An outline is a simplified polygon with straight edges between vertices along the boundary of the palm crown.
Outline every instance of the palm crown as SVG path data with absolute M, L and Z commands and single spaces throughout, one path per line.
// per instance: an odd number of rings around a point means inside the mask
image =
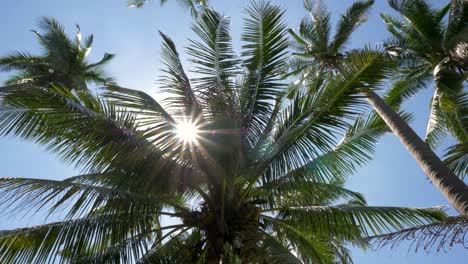
M 373 0 L 365 1 L 359 1 L 352 4 L 340 18 L 337 24 L 335 34 L 331 37 L 331 13 L 327 11 L 326 6 L 319 1 L 304 0 L 304 8 L 309 12 L 310 17 L 304 18 L 301 22 L 297 33 L 291 29 L 289 31 L 294 40 L 295 58 L 291 62 L 292 74 L 300 73 L 315 72 L 319 75 L 326 71 L 332 73 L 338 70 L 348 52 L 345 51 L 346 45 L 353 32 L 357 29 L 359 25 L 365 22 L 367 13 L 374 2 Z
M 93 40 L 93 34 L 83 39 L 82 39 L 80 28 L 77 24 L 77 32 L 75 40 L 70 39 L 66 34 L 63 27 L 55 19 L 45 17 L 40 20 L 39 26 L 45 33 L 41 33 L 33 30 L 38 40 L 44 51 L 43 55 L 37 56 L 24 52 L 17 52 L 0 58 L 0 71 L 18 71 L 17 75 L 10 78 L 5 83 L 10 84 L 30 82 L 36 85 L 47 87 L 51 83 L 58 85 L 63 85 L 75 89 L 86 89 L 89 82 L 101 84 L 107 83 L 113 80 L 102 71 L 102 66 L 112 59 L 114 55 L 106 53 L 101 60 L 95 63 L 90 63 L 86 60 L 92 48 Z
M 191 41 L 188 51 L 198 77 L 189 79 L 184 70 L 173 42 L 163 33 L 162 55 L 165 75 L 160 79 L 163 90 L 169 94 L 162 106 L 143 91 L 107 85 L 98 97 L 88 92 L 54 86 L 50 89 L 44 89 L 28 84 L 6 86 L 1 89 L 5 110 L 0 117 L 0 133 L 13 134 L 45 145 L 68 162 L 75 162 L 85 170 L 85 174 L 59 181 L 3 178 L 0 183 L 4 205 L 69 210 L 65 221 L 29 228 L 0 232 L 0 258 L 3 263 L 28 262 L 42 263 L 52 261 L 61 253 L 60 261 L 112 263 L 128 262 L 151 263 L 219 263 L 220 259 L 227 263 L 249 262 L 272 263 L 327 263 L 351 261 L 346 244 L 367 247 L 365 237 L 441 219 L 444 215 L 437 209 L 417 209 L 367 206 L 362 196 L 343 187 L 344 180 L 359 166 L 367 161 L 378 136 L 388 130 L 380 119 L 359 117 L 361 102 L 360 90 L 367 86 L 379 86 L 387 70 L 385 64 L 371 56 L 353 55 L 354 65 L 343 68 L 340 73 L 325 80 L 313 94 L 297 92 L 291 100 L 285 99 L 286 87 L 280 78 L 281 70 L 285 65 L 287 52 L 286 28 L 281 9 L 266 2 L 253 2 L 247 11 L 242 38 L 244 42 L 242 57 L 236 57 L 232 50 L 227 17 L 210 10 L 202 13 L 192 28 L 199 39 Z M 184 129 L 197 132 L 197 136 L 181 139 L 176 132 L 187 133 Z M 162 225 L 161 215 L 177 219 L 173 225 Z
M 467 158 L 468 148 L 468 134 L 466 128 L 468 124 L 468 99 L 464 87 L 467 77 L 466 72 L 468 68 L 468 27 L 466 22 L 468 18 L 468 4 L 464 1 L 455 0 L 440 9 L 433 8 L 425 0 L 391 0 L 390 4 L 405 20 L 382 14 L 388 30 L 393 35 L 385 42 L 386 50 L 400 61 L 400 73 L 391 92 L 393 94 L 399 94 L 398 98 L 407 98 L 433 83 L 435 89 L 431 105 L 431 110 L 426 133 L 426 142 L 434 148 L 440 145 L 445 136 L 449 133 L 460 142 L 449 150 L 446 163 L 458 176 L 463 177 L 468 174 Z M 443 17 L 450 11 L 448 20 L 446 23 Z

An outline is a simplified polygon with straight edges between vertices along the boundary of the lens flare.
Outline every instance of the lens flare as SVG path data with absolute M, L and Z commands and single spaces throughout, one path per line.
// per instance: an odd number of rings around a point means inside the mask
M 182 141 L 187 143 L 191 143 L 196 142 L 199 135 L 199 130 L 196 124 L 189 121 L 183 121 L 176 126 L 176 133 L 178 138 Z

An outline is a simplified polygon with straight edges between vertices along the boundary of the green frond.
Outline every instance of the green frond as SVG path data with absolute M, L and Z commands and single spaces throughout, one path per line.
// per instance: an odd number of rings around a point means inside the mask
M 279 127 L 271 145 L 260 158 L 261 163 L 259 170 L 269 167 L 275 174 L 288 172 L 302 166 L 322 153 L 330 150 L 335 142 L 336 132 L 343 131 L 349 127 L 344 118 L 353 118 L 362 111 L 361 105 L 365 105 L 360 92 L 368 87 L 377 87 L 382 82 L 391 66 L 382 58 L 381 53 L 369 50 L 351 52 L 347 60 L 353 64 L 342 69 L 342 74 L 327 79 L 321 90 L 304 96 L 298 95 L 291 105 L 286 107 L 283 115 L 283 120 L 279 119 Z
M 103 246 L 114 244 L 144 232 L 152 232 L 158 226 L 153 226 L 154 220 L 154 216 L 144 216 L 140 215 L 132 218 L 128 217 L 119 217 L 119 215 L 101 215 L 61 222 L 57 222 L 33 227 L 6 231 L 0 231 L 0 260 L 4 263 L 50 263 L 56 261 L 59 263 L 68 263 L 65 259 L 57 257 L 60 252 L 67 252 L 67 255 L 75 257 L 79 256 L 86 252 L 93 253 L 99 253 Z
M 70 61 L 74 60 L 78 52 L 78 48 L 74 44 L 72 40 L 68 37 L 63 26 L 55 19 L 51 17 L 42 17 L 39 21 L 39 27 L 44 31 L 39 39 L 40 43 L 45 47 L 48 58 L 54 63 L 67 67 L 62 71 L 67 71 L 68 65 Z
M 35 56 L 25 52 L 16 52 L 9 55 L 4 56 L 0 58 L 0 71 L 24 70 L 30 69 L 31 68 L 43 66 L 45 63 L 43 57 Z
M 433 52 L 441 53 L 443 50 L 442 44 L 444 39 L 444 24 L 438 10 L 433 8 L 424 0 L 390 0 L 389 5 L 404 17 L 409 23 L 405 24 L 407 38 L 412 39 L 416 39 L 420 43 L 426 42 Z
M 105 53 L 101 60 L 95 63 L 93 63 L 86 65 L 85 69 L 90 69 L 102 66 L 106 64 L 112 60 L 115 56 L 115 54 L 113 54 Z
M 299 168 L 292 171 L 285 175 L 285 177 L 302 178 L 310 179 L 314 181 L 326 182 L 332 180 L 342 180 L 355 173 L 358 167 L 364 165 L 370 160 L 376 144 L 378 140 L 384 133 L 388 132 L 388 129 L 384 122 L 374 114 L 366 119 L 358 118 L 353 125 L 349 127 L 344 136 L 336 146 L 322 154 L 314 158 Z
M 431 101 L 431 106 L 429 118 L 427 125 L 425 137 L 425 142 L 428 143 L 431 148 L 435 149 L 442 143 L 445 138 L 448 131 L 446 127 L 444 127 L 442 119 L 442 113 L 440 107 L 441 100 L 440 95 L 440 91 L 436 90 L 433 97 Z
M 143 136 L 153 143 L 157 144 L 163 150 L 167 148 L 173 149 L 178 140 L 175 138 L 176 120 L 156 101 L 149 95 L 147 93 L 137 90 L 110 85 L 104 88 L 105 93 L 101 94 L 114 105 L 121 107 L 127 112 L 135 114 L 140 126 L 145 127 Z M 163 147 L 166 143 L 168 146 Z
M 161 57 L 166 68 L 162 70 L 166 75 L 161 77 L 159 81 L 162 85 L 161 90 L 171 95 L 163 101 L 171 105 L 171 108 L 178 108 L 178 113 L 170 113 L 172 114 L 198 117 L 198 115 L 202 114 L 201 109 L 190 83 L 190 81 L 184 70 L 174 43 L 171 39 L 161 32 L 160 33 L 161 37 L 163 38 L 162 51 Z
M 299 258 L 308 263 L 332 263 L 333 255 L 330 248 L 316 237 L 315 237 L 309 232 L 305 232 L 283 222 L 269 217 L 264 217 L 263 220 L 267 225 L 270 225 L 276 237 L 267 237 L 268 241 L 275 239 L 275 238 L 281 241 L 290 241 L 291 245 L 290 244 L 291 250 L 297 252 Z M 280 242 L 278 241 L 274 244 L 272 240 L 270 245 L 279 245 L 276 247 L 279 247 Z
M 287 206 L 318 205 L 322 205 L 331 204 L 339 199 L 356 201 L 362 205 L 366 205 L 366 202 L 362 194 L 349 190 L 343 187 L 341 182 L 337 181 L 328 183 L 320 182 L 315 182 L 311 180 L 303 179 L 299 176 L 295 178 L 284 177 L 277 180 L 266 183 L 261 186 L 254 189 L 256 199 L 263 199 L 269 204 L 264 206 L 264 208 L 270 208 L 276 205 Z
M 468 21 L 468 5 L 466 1 L 460 0 L 450 0 L 450 12 L 448 20 L 447 30 L 445 40 L 445 44 L 447 48 L 452 49 L 456 47 L 458 43 L 467 42 L 468 40 L 468 25 L 466 21 Z
M 187 229 L 181 225 L 173 228 L 169 233 L 165 235 L 167 237 L 167 241 L 158 240 L 146 254 L 135 263 L 142 264 L 159 263 L 164 264 L 177 263 L 175 264 L 192 263 L 203 263 L 203 248 L 204 243 L 202 235 L 199 230 L 194 230 L 191 232 L 187 232 Z
M 19 178 L 0 178 L 0 192 L 3 196 L 0 206 L 6 211 L 11 208 L 16 212 L 20 211 L 27 211 L 44 209 L 52 213 L 61 210 L 63 212 L 68 211 L 67 218 L 79 216 L 93 212 L 103 206 L 120 206 L 124 204 L 139 203 L 148 207 L 152 207 L 156 212 L 158 202 L 161 201 L 154 195 L 153 200 L 131 192 L 116 185 L 112 186 L 93 185 L 66 180 L 61 181 L 41 179 Z M 112 177 L 111 175 L 101 174 L 89 174 L 85 177 L 101 178 Z
M 468 173 L 468 143 L 459 143 L 449 147 L 447 151 L 444 156 L 444 163 L 458 176 L 463 180 L 467 177 Z
M 440 109 L 442 113 L 439 118 L 443 120 L 446 128 L 452 136 L 462 143 L 468 142 L 468 93 L 466 93 L 466 90 L 459 85 L 455 85 L 451 87 L 453 89 L 444 89 L 444 92 L 441 93 L 440 104 Z
M 260 256 L 259 258 L 263 259 L 269 263 L 279 264 L 284 263 L 299 264 L 304 263 L 291 252 L 291 248 L 285 245 L 275 237 L 265 232 L 264 235 L 265 236 L 262 242 L 262 246 L 259 251 L 258 255 Z
M 144 138 L 143 132 L 137 130 L 138 126 L 132 113 L 118 112 L 114 106 L 104 102 L 88 93 L 79 93 L 75 95 L 65 88 L 48 90 L 29 85 L 16 85 L 18 86 L 2 87 L 1 91 L 4 96 L 4 107 L 1 113 L 0 131 L 2 135 L 12 134 L 37 143 L 47 146 L 48 150 L 59 154 L 63 161 L 72 162 L 89 171 L 100 171 L 109 167 L 123 169 L 129 173 L 134 174 L 136 170 L 144 174 L 153 171 L 149 175 L 154 180 L 163 180 L 155 175 L 162 173 L 167 173 L 166 169 L 170 171 L 176 167 L 181 167 L 177 163 L 165 157 L 157 147 Z M 167 184 L 175 179 L 166 178 L 163 185 Z M 129 152 L 133 153 L 130 157 Z
M 233 86 L 234 78 L 240 73 L 239 66 L 239 61 L 236 57 L 232 48 L 232 44 L 229 27 L 230 19 L 214 11 L 208 10 L 200 15 L 192 28 L 201 41 L 191 40 L 187 52 L 191 57 L 190 61 L 194 64 L 195 70 L 200 77 L 195 78 L 192 80 L 195 86 L 194 90 L 196 90 L 205 107 L 210 110 L 211 115 L 240 115 L 237 103 L 238 95 Z
M 77 256 L 74 256 L 67 251 L 63 251 L 60 253 L 61 257 L 70 261 L 70 263 L 76 264 L 99 263 L 113 264 L 130 263 L 136 258 L 143 256 L 149 248 L 151 239 L 154 235 L 145 232 L 128 238 L 111 246 L 105 247 L 103 246 L 97 253 L 91 253 L 89 249 Z
M 311 21 L 303 20 L 300 27 L 299 31 L 302 36 L 306 37 L 310 41 L 309 45 L 313 46 L 311 47 L 317 46 L 317 49 L 321 51 L 328 51 L 328 47 L 330 39 L 331 29 L 330 21 L 331 19 L 331 13 L 327 9 L 325 5 L 321 1 L 309 0 L 304 0 L 304 7 L 309 13 Z
M 361 1 L 355 2 L 347 9 L 346 13 L 342 15 L 337 25 L 336 33 L 333 39 L 330 44 L 330 51 L 335 53 L 340 52 L 344 44 L 348 41 L 350 36 L 357 28 L 361 24 L 367 20 L 366 16 L 370 8 L 373 4 L 375 0 L 369 0 L 367 1 Z
M 385 102 L 391 106 L 397 109 L 401 106 L 404 101 L 411 98 L 417 93 L 423 89 L 428 87 L 432 81 L 432 77 L 427 67 L 413 67 L 405 69 L 406 73 L 402 74 L 395 79 L 392 84 L 390 88 L 386 93 L 384 97 Z
M 360 230 L 365 234 L 372 234 L 376 235 L 395 230 L 399 230 L 407 226 L 412 226 L 435 222 L 445 218 L 445 214 L 438 208 L 414 209 L 395 207 L 361 206 L 337 205 L 339 206 L 310 206 L 288 207 L 273 208 L 267 211 L 277 212 L 276 219 L 284 221 L 294 226 L 300 226 L 305 229 L 316 230 L 321 235 L 327 235 L 327 233 L 337 235 L 343 235 L 349 232 L 355 232 L 350 234 L 358 238 L 360 233 L 356 230 Z
M 242 55 L 248 71 L 246 87 L 241 92 L 242 128 L 246 131 L 245 136 L 247 145 L 252 147 L 256 143 L 263 132 L 266 124 L 271 116 L 273 110 L 270 103 L 271 100 L 275 101 L 284 88 L 284 84 L 280 81 L 281 73 L 277 69 L 284 68 L 286 61 L 286 56 L 288 43 L 286 35 L 286 26 L 284 22 L 284 11 L 266 1 L 252 2 L 250 7 L 245 10 L 248 16 L 245 20 L 242 37 L 244 42 Z

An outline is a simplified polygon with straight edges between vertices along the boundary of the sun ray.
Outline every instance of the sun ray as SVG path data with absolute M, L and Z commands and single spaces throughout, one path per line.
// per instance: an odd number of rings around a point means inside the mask
M 183 120 L 183 121 L 176 125 L 176 133 L 178 138 L 185 143 L 195 143 L 199 137 L 199 129 L 197 125 L 193 122 L 187 120 Z

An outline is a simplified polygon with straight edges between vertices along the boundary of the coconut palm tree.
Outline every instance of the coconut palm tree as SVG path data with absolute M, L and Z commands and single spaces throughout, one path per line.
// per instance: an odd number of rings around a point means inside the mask
M 252 262 L 257 263 L 351 263 L 347 245 L 367 248 L 365 237 L 436 222 L 445 216 L 438 208 L 415 209 L 392 207 L 367 206 L 361 194 L 343 188 L 345 179 L 369 159 L 378 136 L 387 131 L 385 124 L 378 118 L 364 120 L 359 114 L 364 103 L 360 91 L 363 82 L 373 86 L 382 82 L 386 66 L 377 60 L 370 64 L 358 63 L 327 79 L 312 93 L 296 93 L 290 101 L 285 97 L 287 88 L 281 79 L 281 70 L 286 64 L 288 40 L 282 9 L 267 2 L 254 2 L 246 10 L 247 17 L 243 29 L 243 52 L 239 59 L 233 52 L 229 30 L 229 18 L 211 10 L 203 13 L 192 27 L 199 39 L 191 41 L 187 51 L 198 77 L 189 79 L 184 70 L 174 43 L 161 32 L 164 73 L 160 80 L 162 90 L 170 95 L 161 104 L 142 91 L 110 85 L 99 91 L 100 96 L 59 86 L 43 89 L 32 84 L 16 84 L 0 88 L 4 106 L 0 116 L 0 135 L 13 135 L 44 145 L 67 162 L 77 164 L 85 173 L 61 181 L 40 179 L 4 178 L 0 180 L 1 205 L 9 210 L 47 208 L 52 212 L 63 211 L 65 217 L 63 221 L 26 228 L 0 232 L 0 262 L 5 263 L 48 263 L 53 262 L 100 263 L 220 263 Z
M 352 33 L 367 19 L 367 14 L 374 2 L 373 0 L 354 2 L 340 18 L 338 22 L 335 34 L 331 37 L 331 14 L 322 2 L 310 0 L 304 0 L 304 8 L 309 12 L 310 17 L 303 19 L 299 26 L 298 33 L 291 29 L 288 30 L 295 41 L 293 44 L 295 58 L 290 61 L 290 68 L 293 70 L 288 75 L 313 73 L 321 78 L 325 72 L 330 73 L 336 73 L 339 69 L 346 54 L 346 46 Z
M 400 14 L 405 21 L 382 13 L 382 17 L 391 36 L 385 43 L 387 51 L 400 60 L 401 72 L 397 79 L 401 84 L 395 86 L 395 93 L 410 97 L 422 89 L 434 85 L 434 93 L 431 105 L 431 111 L 424 140 L 433 148 L 437 148 L 448 132 L 459 141 L 458 146 L 454 146 L 445 161 L 448 166 L 460 177 L 468 176 L 468 166 L 466 162 L 468 158 L 468 137 L 467 124 L 468 99 L 464 85 L 467 79 L 468 61 L 468 1 L 455 0 L 440 9 L 433 8 L 425 0 L 391 0 L 389 5 Z M 445 14 L 451 11 L 446 24 L 444 20 Z
M 13 76 L 6 81 L 6 84 L 24 83 L 29 82 L 38 86 L 47 87 L 51 84 L 59 85 L 63 85 L 72 89 L 81 90 L 87 89 L 87 83 L 93 83 L 102 84 L 112 82 L 112 79 L 105 74 L 101 67 L 112 59 L 114 55 L 106 53 L 101 60 L 95 63 L 90 63 L 86 60 L 92 48 L 93 40 L 93 35 L 88 36 L 82 40 L 80 28 L 77 24 L 77 32 L 75 40 L 67 36 L 62 25 L 52 18 L 44 17 L 39 22 L 39 27 L 45 32 L 41 33 L 33 30 L 38 39 L 39 43 L 45 52 L 38 56 L 32 55 L 26 52 L 16 52 L 0 58 L 0 71 L 18 71 L 17 75 Z
M 380 51 L 367 48 L 360 50 L 343 51 L 343 45 L 338 43 L 346 43 L 352 33 L 361 22 L 365 20 L 365 15 L 374 1 L 355 2 L 340 19 L 333 40 L 329 42 L 330 28 L 330 14 L 323 5 L 317 5 L 310 1 L 305 1 L 305 7 L 310 13 L 312 19 L 304 19 L 299 28 L 299 33 L 289 30 L 296 43 L 296 58 L 291 63 L 291 75 L 299 75 L 299 83 L 305 83 L 312 88 L 324 80 L 324 75 L 335 75 L 343 72 L 344 68 L 354 67 L 354 64 L 366 61 L 368 65 L 373 61 L 378 60 L 389 66 L 393 63 Z M 362 84 L 369 87 L 361 90 L 363 94 L 379 116 L 384 120 L 391 130 L 400 140 L 417 162 L 421 168 L 434 184 L 445 196 L 452 205 L 462 214 L 468 215 L 468 188 L 437 156 L 418 136 L 405 121 L 395 110 L 401 103 L 401 95 L 394 88 L 389 92 L 384 100 L 366 83 Z M 398 86 L 405 86 L 406 81 L 397 83 Z M 390 103 L 394 108 L 390 107 Z

